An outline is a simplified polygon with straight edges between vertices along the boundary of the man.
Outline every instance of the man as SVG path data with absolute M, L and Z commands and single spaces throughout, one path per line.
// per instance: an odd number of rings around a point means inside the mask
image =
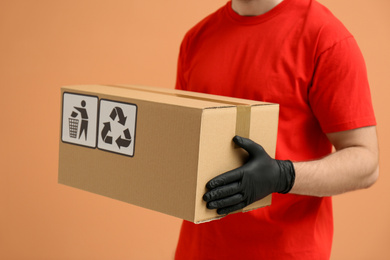
M 197 225 L 184 221 L 182 227 L 175 259 L 329 259 L 332 244 L 333 228 L 331 196 L 372 186 L 378 175 L 378 153 L 375 120 L 365 66 L 361 53 L 353 37 L 345 28 L 325 7 L 313 0 L 233 0 L 196 25 L 186 34 L 181 47 L 178 65 L 177 89 L 195 91 L 272 102 L 280 104 L 278 139 L 275 159 L 271 159 L 258 143 L 236 136 L 233 141 L 248 152 L 250 160 L 242 167 L 220 175 L 207 184 L 208 191 L 204 196 L 208 208 L 222 214 L 231 213 L 273 192 L 272 206 L 244 213 L 230 214 L 219 220 Z M 332 154 L 332 144 L 336 151 Z

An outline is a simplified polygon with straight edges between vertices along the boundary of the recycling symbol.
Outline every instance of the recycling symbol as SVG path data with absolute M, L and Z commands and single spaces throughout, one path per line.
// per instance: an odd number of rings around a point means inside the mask
M 134 104 L 115 101 L 105 99 L 100 100 L 99 118 L 98 139 L 97 148 L 103 150 L 133 157 L 134 154 L 136 131 L 137 106 Z
M 108 122 L 104 122 L 103 124 L 104 126 L 101 132 L 101 136 L 103 141 L 107 144 L 113 144 L 113 139 L 115 139 L 115 142 L 120 150 L 123 146 L 125 148 L 130 146 L 132 140 L 129 128 L 126 128 L 126 125 L 127 117 L 125 116 L 121 107 L 114 107 L 111 112 L 109 116 L 110 120 Z M 113 137 L 110 132 L 111 132 L 111 123 L 116 124 L 120 124 L 115 126 L 116 128 L 120 127 L 124 129 L 121 134 L 117 137 Z
M 128 156 L 133 157 L 135 152 L 137 116 L 137 112 L 138 108 L 136 104 L 105 99 L 100 99 L 96 96 L 84 95 L 76 93 L 63 92 L 61 140 L 66 143 L 89 147 Z

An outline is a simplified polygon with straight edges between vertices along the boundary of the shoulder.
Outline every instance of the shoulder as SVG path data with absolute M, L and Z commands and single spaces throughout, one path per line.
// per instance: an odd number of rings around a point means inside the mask
M 311 3 L 307 13 L 307 23 L 311 29 L 316 33 L 317 48 L 317 52 L 321 53 L 332 47 L 340 42 L 353 37 L 353 36 L 350 32 L 340 20 L 326 7 L 318 2 L 313 0 Z

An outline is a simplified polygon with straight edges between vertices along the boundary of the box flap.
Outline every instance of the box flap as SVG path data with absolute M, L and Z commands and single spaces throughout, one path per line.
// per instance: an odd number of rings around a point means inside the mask
M 82 85 L 78 86 L 76 85 L 74 86 L 68 86 L 62 87 L 63 91 L 74 91 L 74 90 L 83 92 L 86 94 L 101 93 L 102 95 L 111 96 L 117 100 L 117 97 L 128 98 L 136 100 L 146 100 L 149 102 L 161 103 L 165 103 L 176 106 L 188 107 L 192 108 L 201 109 L 214 108 L 230 106 L 234 106 L 235 105 L 225 102 L 220 102 L 216 100 L 210 99 L 202 99 L 192 98 L 188 96 L 185 97 L 150 91 L 145 91 L 141 89 L 136 89 L 119 86 L 95 85 Z

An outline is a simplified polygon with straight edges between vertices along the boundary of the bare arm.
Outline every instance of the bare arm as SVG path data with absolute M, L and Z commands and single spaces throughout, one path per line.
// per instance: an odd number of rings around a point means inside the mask
M 367 188 L 374 184 L 378 177 L 379 172 L 378 159 L 378 145 L 377 140 L 376 127 L 373 126 L 329 134 L 327 136 L 336 149 L 336 152 L 319 160 L 306 162 L 298 162 L 294 164 L 296 175 L 295 184 L 290 192 L 295 194 L 317 196 L 331 196 L 359 189 Z

